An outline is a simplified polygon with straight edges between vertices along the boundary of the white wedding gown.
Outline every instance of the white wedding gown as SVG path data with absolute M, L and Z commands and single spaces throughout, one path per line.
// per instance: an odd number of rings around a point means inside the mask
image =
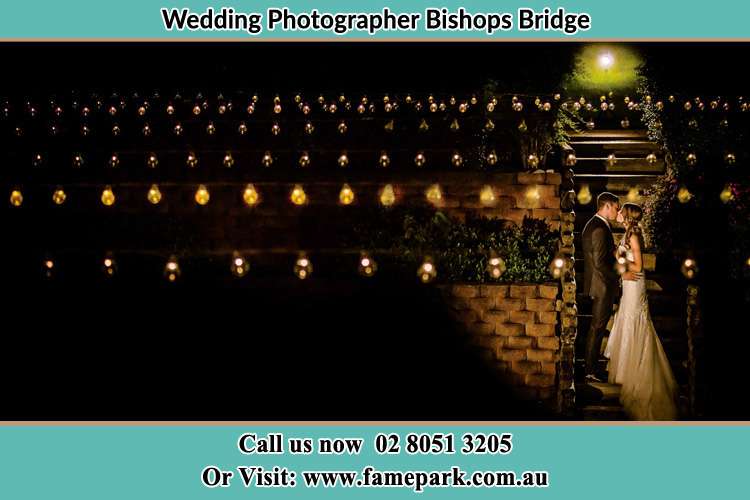
M 609 383 L 621 384 L 620 401 L 627 415 L 634 420 L 676 420 L 678 416 L 677 402 L 678 387 L 669 363 L 651 320 L 647 298 L 645 272 L 638 281 L 623 280 L 622 298 L 615 316 L 605 351 L 605 357 L 609 358 Z M 626 258 L 633 263 L 633 252 L 627 249 Z M 621 242 L 618 253 L 625 252 L 625 248 Z

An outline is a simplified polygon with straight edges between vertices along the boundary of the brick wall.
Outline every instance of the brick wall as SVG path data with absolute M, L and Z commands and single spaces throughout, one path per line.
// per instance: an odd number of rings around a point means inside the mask
M 556 407 L 557 389 L 557 377 L 560 346 L 558 326 L 557 302 L 559 295 L 559 285 L 555 282 L 544 284 L 476 285 L 457 284 L 442 286 L 443 297 L 456 319 L 460 323 L 473 344 L 483 349 L 489 362 L 493 364 L 502 379 L 513 388 L 517 395 L 525 399 L 541 401 L 552 407 Z

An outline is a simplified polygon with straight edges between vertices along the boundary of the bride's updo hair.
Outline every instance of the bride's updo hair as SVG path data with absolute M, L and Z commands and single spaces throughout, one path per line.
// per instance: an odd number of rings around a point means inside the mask
M 624 238 L 625 243 L 629 248 L 630 237 L 635 234 L 639 239 L 641 236 L 641 231 L 640 222 L 643 216 L 643 209 L 637 204 L 628 202 L 623 205 L 621 209 L 627 229 Z

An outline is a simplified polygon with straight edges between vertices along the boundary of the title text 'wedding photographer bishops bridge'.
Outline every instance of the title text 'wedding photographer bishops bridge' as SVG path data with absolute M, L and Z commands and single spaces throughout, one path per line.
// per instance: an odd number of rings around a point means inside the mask
M 287 8 L 268 8 L 264 14 L 257 12 L 238 12 L 229 6 L 216 10 L 209 8 L 202 12 L 193 12 L 188 8 L 161 8 L 161 14 L 165 31 L 242 31 L 256 36 L 264 31 L 298 32 L 302 31 L 325 32 L 340 36 L 355 32 L 365 33 L 371 37 L 384 32 L 411 32 L 423 29 L 428 32 L 437 31 L 455 32 L 459 31 L 483 33 L 488 36 L 516 29 L 520 32 L 559 32 L 566 35 L 573 35 L 591 28 L 591 16 L 586 13 L 571 13 L 562 8 L 554 10 L 548 8 L 538 11 L 528 8 L 519 8 L 515 16 L 508 12 L 471 13 L 462 7 L 454 11 L 444 8 L 428 8 L 423 12 L 394 13 L 387 7 L 378 12 L 328 13 L 313 9 L 307 12 L 292 12 Z

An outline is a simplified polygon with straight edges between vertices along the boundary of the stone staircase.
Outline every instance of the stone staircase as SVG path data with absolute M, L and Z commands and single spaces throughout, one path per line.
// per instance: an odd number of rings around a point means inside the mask
M 585 224 L 596 211 L 596 195 L 605 190 L 618 195 L 624 201 L 641 202 L 641 196 L 654 180 L 664 172 L 664 162 L 658 146 L 647 139 L 645 130 L 598 130 L 572 135 L 570 142 L 578 160 L 574 168 L 576 193 L 590 192 L 590 201 L 583 204 L 580 195 L 576 207 L 575 248 L 581 250 L 580 234 Z M 647 251 L 644 260 L 648 279 L 649 301 L 651 313 L 655 326 L 679 383 L 683 386 L 687 384 L 686 360 L 687 356 L 687 341 L 685 335 L 685 292 L 678 271 L 665 265 L 659 266 L 657 256 Z M 582 418 L 588 420 L 621 420 L 625 418 L 618 401 L 619 387 L 606 384 L 585 384 L 583 379 L 584 373 L 584 341 L 591 321 L 590 306 L 587 300 L 579 294 L 579 316 L 576 355 L 577 399 Z M 583 255 L 578 251 L 576 255 L 576 274 L 582 281 L 583 271 Z M 606 359 L 602 357 L 599 361 L 600 372 L 606 372 Z M 653 153 L 658 160 L 649 162 L 646 158 Z M 615 231 L 615 238 L 619 239 L 622 234 Z

